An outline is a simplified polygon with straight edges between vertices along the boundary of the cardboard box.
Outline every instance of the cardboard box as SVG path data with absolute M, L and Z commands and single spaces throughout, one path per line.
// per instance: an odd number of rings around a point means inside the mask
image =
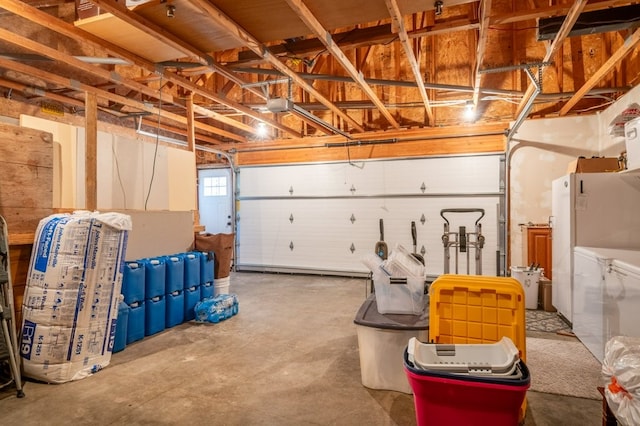
M 547 312 L 556 312 L 556 310 L 552 304 L 552 281 L 545 277 L 541 277 L 539 281 L 538 296 L 538 305 L 539 309 L 543 310 Z
M 587 173 L 610 172 L 618 172 L 620 169 L 618 158 L 614 157 L 595 157 L 589 158 L 579 157 L 579 158 L 569 163 L 567 173 Z

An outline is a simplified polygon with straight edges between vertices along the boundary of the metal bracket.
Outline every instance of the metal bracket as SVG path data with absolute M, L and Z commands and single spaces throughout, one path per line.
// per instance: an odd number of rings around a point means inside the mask
M 421 222 L 423 226 L 426 221 L 426 218 L 424 214 L 423 213 L 420 219 L 420 223 Z
M 294 219 L 293 214 L 291 214 L 289 218 L 290 223 L 293 223 Z
M 354 253 L 356 249 L 354 244 L 352 243 L 350 247 L 351 254 L 352 253 Z
M 354 187 L 353 183 L 350 189 L 351 193 L 354 194 L 355 194 L 356 190 L 355 185 Z
M 425 193 L 426 190 L 426 186 L 424 182 L 423 182 L 420 188 L 422 193 Z
M 350 218 L 351 223 L 353 224 L 356 220 L 355 216 L 353 213 Z
M 290 196 L 291 194 L 292 196 L 294 191 L 292 185 L 289 190 Z
M 294 245 L 292 241 L 291 240 L 289 247 L 292 252 L 294 248 Z

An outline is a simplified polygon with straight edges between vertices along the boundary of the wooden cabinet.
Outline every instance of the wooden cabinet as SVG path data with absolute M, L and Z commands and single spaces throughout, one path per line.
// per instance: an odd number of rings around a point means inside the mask
M 525 239 L 526 261 L 527 266 L 533 264 L 539 264 L 541 268 L 544 268 L 544 275 L 552 281 L 552 251 L 551 228 L 547 226 L 530 226 L 532 227 L 526 227 Z

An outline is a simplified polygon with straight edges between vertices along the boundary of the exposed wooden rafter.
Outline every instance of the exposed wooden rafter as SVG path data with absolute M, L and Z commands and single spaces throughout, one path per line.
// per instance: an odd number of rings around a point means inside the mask
M 420 66 L 416 58 L 412 47 L 409 41 L 408 35 L 404 24 L 404 20 L 401 14 L 396 0 L 385 0 L 389 12 L 397 30 L 397 33 L 409 62 L 424 105 L 427 115 L 429 123 L 432 127 L 435 123 L 433 113 L 425 87 L 420 68 Z
M 301 0 L 286 0 L 289 5 L 309 28 L 322 42 L 330 54 L 335 58 L 369 98 L 377 107 L 381 113 L 393 127 L 397 129 L 400 127 L 397 121 L 391 114 L 372 88 L 365 80 L 364 75 L 358 71 L 340 48 L 335 44 L 331 35 L 322 25 L 313 14 Z
M 478 41 L 476 53 L 475 75 L 473 89 L 473 104 L 475 110 L 477 108 L 481 89 L 482 74 L 479 72 L 483 62 L 486 49 L 489 25 L 489 14 L 491 7 L 492 0 L 480 0 L 479 4 L 480 10 L 480 26 L 478 36 Z
M 591 89 L 605 76 L 640 43 L 640 28 L 637 28 L 630 36 L 625 39 L 624 43 L 591 77 L 571 98 L 561 109 L 559 112 L 560 117 L 566 115 L 585 95 Z
M 337 107 L 329 100 L 295 72 L 275 56 L 271 54 L 267 47 L 260 43 L 257 39 L 242 28 L 223 12 L 206 0 L 191 0 L 191 3 L 197 6 L 210 16 L 219 25 L 224 28 L 232 35 L 255 53 L 266 60 L 275 68 L 283 74 L 289 77 L 298 85 L 326 106 L 332 111 L 351 124 L 357 130 L 363 132 L 364 128 L 351 117 Z
M 541 62 L 548 62 L 552 58 L 562 45 L 567 36 L 573 27 L 580 14 L 583 10 L 588 0 L 576 0 L 570 9 L 561 27 L 553 41 L 549 47 L 544 57 Z M 517 117 L 523 114 L 527 104 L 536 90 L 536 86 L 531 82 L 530 82 L 525 93 L 522 98 L 516 112 Z

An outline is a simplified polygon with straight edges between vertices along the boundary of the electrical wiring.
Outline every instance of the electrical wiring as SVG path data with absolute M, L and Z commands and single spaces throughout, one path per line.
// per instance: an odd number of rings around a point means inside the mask
M 159 142 L 160 134 L 159 136 L 161 120 L 162 96 L 161 90 L 162 91 L 163 76 L 161 73 L 159 86 L 158 90 L 159 94 L 159 101 L 157 119 L 157 126 L 155 147 L 154 154 L 153 158 L 152 171 L 147 194 L 144 205 L 144 209 L 146 212 L 148 204 L 155 175 L 157 157 L 158 153 Z

